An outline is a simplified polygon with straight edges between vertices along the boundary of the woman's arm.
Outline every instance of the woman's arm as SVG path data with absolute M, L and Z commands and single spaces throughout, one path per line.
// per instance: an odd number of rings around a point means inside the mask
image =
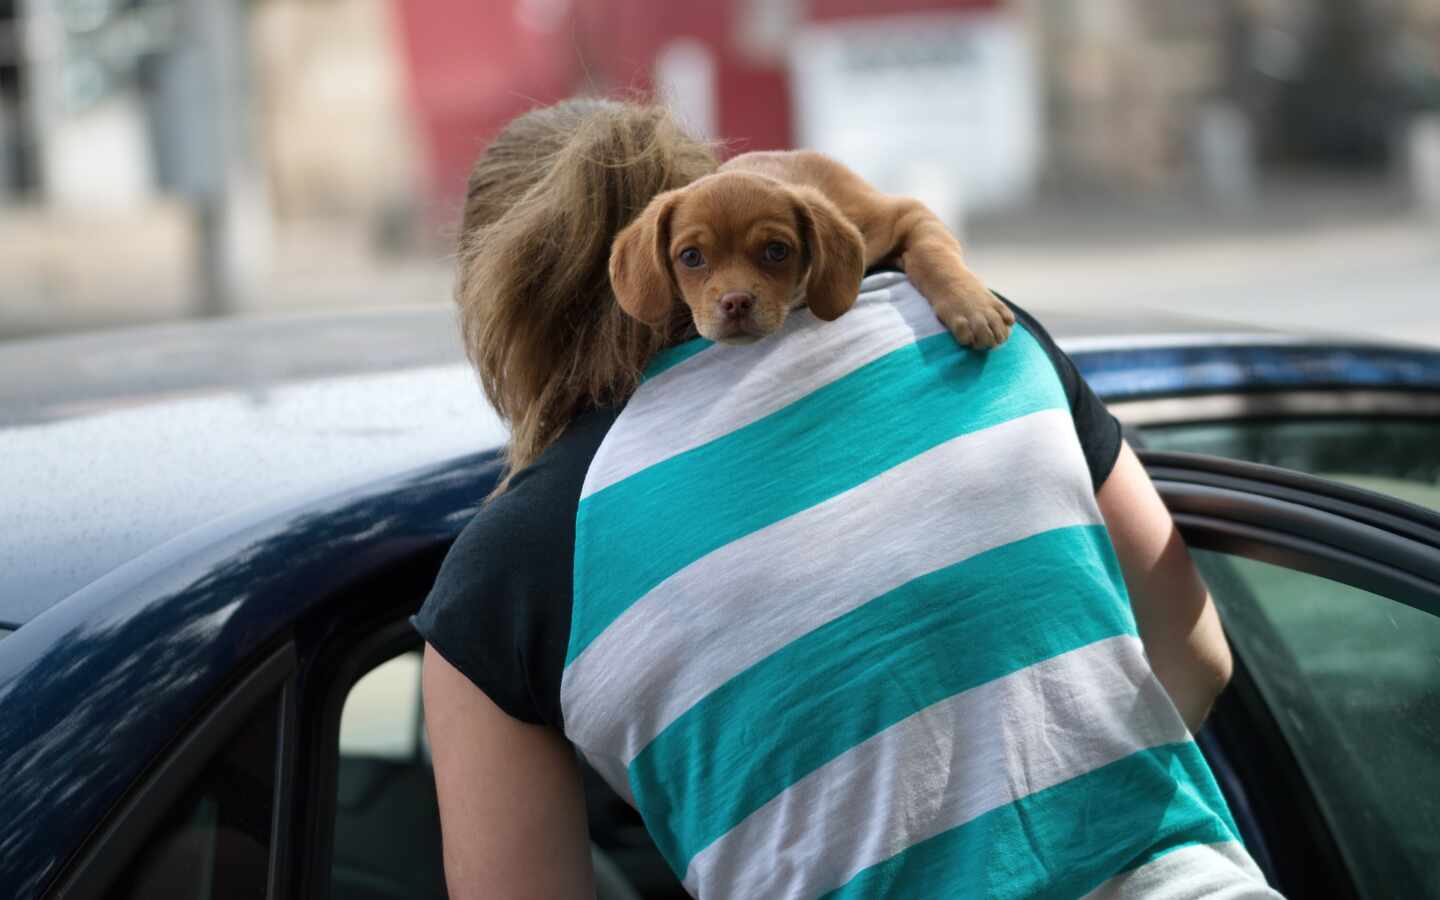
M 1166 507 L 1129 445 L 1123 443 L 1118 460 L 1096 496 L 1119 559 L 1139 630 L 1153 669 L 1192 732 L 1197 730 L 1232 673 L 1232 661 L 1229 646 L 1211 598 Z
M 424 660 L 423 683 L 426 724 L 432 750 L 443 834 L 444 859 L 449 895 L 454 900 L 481 898 L 593 898 L 594 889 L 582 787 L 573 750 L 560 734 L 547 727 L 523 723 L 505 713 L 468 679 L 427 644 Z

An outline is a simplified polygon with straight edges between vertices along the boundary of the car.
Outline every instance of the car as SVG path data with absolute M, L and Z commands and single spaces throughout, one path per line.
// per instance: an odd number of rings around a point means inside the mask
M 0 859 L 0 883 L 14 900 L 105 897 L 444 898 L 437 806 L 420 701 L 420 641 L 409 624 L 457 532 L 480 507 L 500 472 L 504 426 L 482 400 L 448 309 L 430 307 L 169 325 L 0 346 Z M 1440 349 L 1263 332 L 1195 320 L 1043 313 L 1039 315 L 1125 425 L 1208 578 L 1235 648 L 1236 676 L 1198 737 L 1256 860 L 1288 897 L 1440 896 L 1440 483 Z M 602 898 L 683 897 L 636 815 L 592 776 L 586 791 Z

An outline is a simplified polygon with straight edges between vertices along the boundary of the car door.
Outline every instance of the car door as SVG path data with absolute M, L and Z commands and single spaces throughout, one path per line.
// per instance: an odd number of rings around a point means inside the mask
M 295 652 L 288 642 L 237 674 L 235 682 L 177 735 L 171 747 L 154 763 L 94 834 L 46 895 L 49 900 L 144 900 L 159 897 L 187 900 L 245 900 L 276 895 L 277 879 L 285 864 L 292 748 Z M 104 735 L 81 735 L 84 740 L 104 740 Z
M 1235 679 L 1200 737 L 1253 851 L 1274 882 L 1290 897 L 1440 897 L 1440 673 L 1440 513 L 1391 496 L 1290 470 L 1199 454 L 1151 451 L 1141 454 L 1209 583 L 1237 658 Z M 1138 443 L 1165 443 L 1141 434 Z

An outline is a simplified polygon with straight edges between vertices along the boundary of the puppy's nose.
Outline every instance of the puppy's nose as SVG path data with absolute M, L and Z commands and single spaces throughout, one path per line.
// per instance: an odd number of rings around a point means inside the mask
M 749 315 L 754 303 L 754 295 L 749 292 L 726 292 L 720 299 L 720 305 L 725 316 L 730 319 L 739 319 Z

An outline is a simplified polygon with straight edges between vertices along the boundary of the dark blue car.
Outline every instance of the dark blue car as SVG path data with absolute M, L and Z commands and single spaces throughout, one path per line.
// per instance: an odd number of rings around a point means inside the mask
M 492 487 L 503 430 L 481 399 L 446 310 L 182 325 L 0 347 L 0 896 L 8 898 L 444 898 L 436 802 L 419 699 L 419 640 L 405 621 L 421 602 L 449 544 Z M 1291 897 L 1440 897 L 1440 378 L 1440 351 L 1131 320 L 1042 316 L 1126 426 L 1199 558 L 1235 646 L 1236 675 L 1200 738 L 1252 850 L 1274 884 Z M 683 897 L 633 813 L 593 779 L 589 817 L 603 897 Z

